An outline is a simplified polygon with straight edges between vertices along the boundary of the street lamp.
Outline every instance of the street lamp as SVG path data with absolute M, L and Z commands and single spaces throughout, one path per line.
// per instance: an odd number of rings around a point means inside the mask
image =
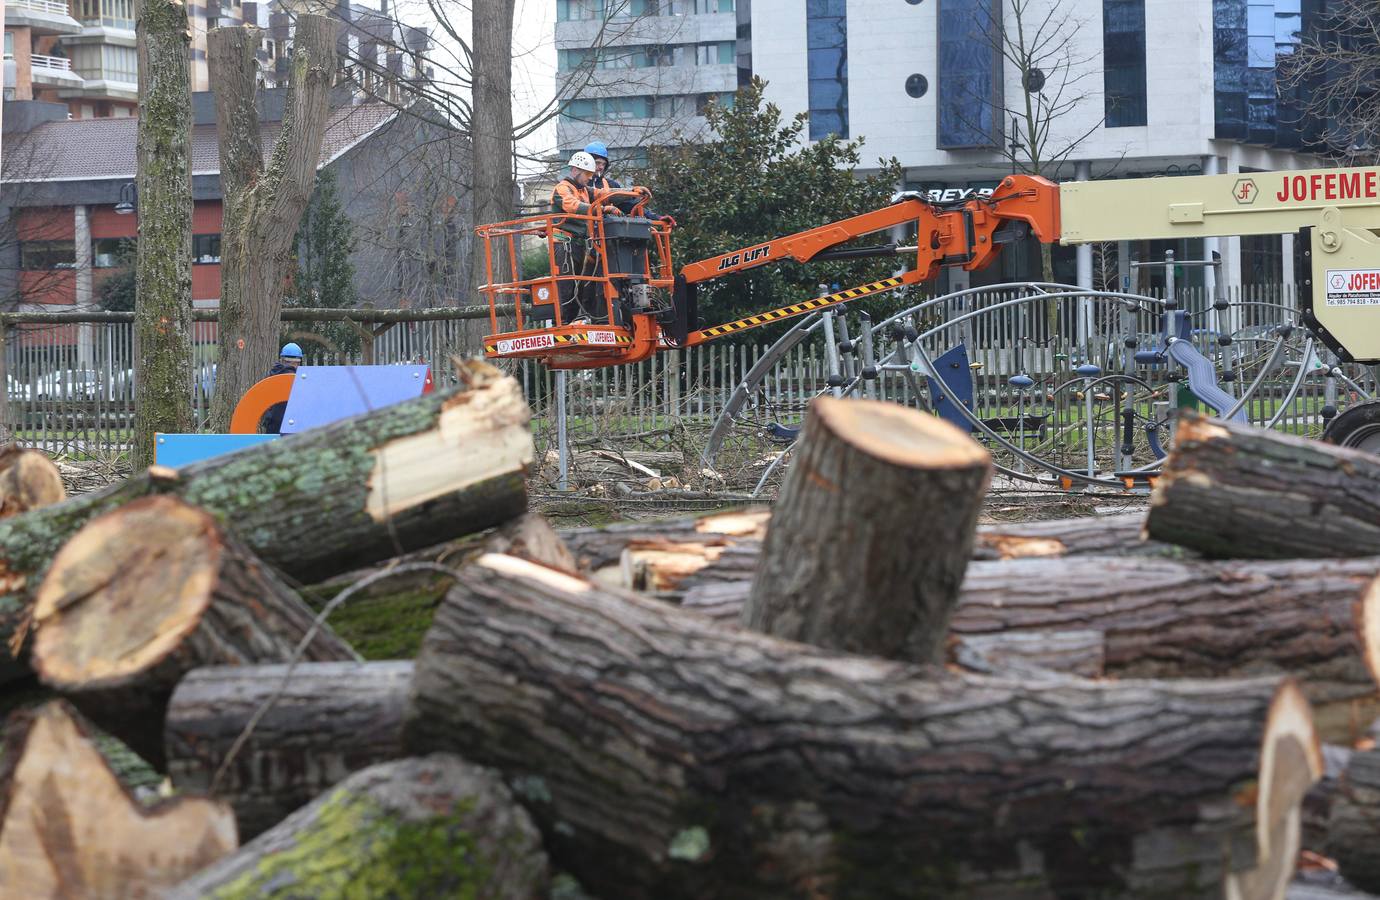
M 114 208 L 115 213 L 122 215 L 128 215 L 134 213 L 137 207 L 137 187 L 135 183 L 131 182 L 122 185 L 120 192 L 120 197 Z

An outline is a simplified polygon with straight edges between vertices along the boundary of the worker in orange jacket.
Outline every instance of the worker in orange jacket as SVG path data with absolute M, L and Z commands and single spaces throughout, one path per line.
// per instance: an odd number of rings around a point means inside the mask
M 591 185 L 596 169 L 595 161 L 589 153 L 578 150 L 569 160 L 570 174 L 557 183 L 551 196 L 551 211 L 559 216 L 554 221 L 557 231 L 556 257 L 562 275 L 591 275 L 594 257 L 588 246 L 588 221 L 580 218 L 560 218 L 559 213 L 571 216 L 586 216 L 597 213 L 618 214 L 618 209 L 613 205 L 599 202 L 598 195 Z M 590 282 L 562 281 L 558 284 L 562 323 L 569 324 L 589 321 L 596 316 L 590 309 L 593 290 Z

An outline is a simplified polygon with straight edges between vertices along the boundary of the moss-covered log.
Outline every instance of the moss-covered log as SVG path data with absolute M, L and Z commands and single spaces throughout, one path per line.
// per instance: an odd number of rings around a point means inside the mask
M 980 638 L 1008 646 L 988 652 L 1019 654 L 1022 635 L 1089 630 L 1102 634 L 1101 651 L 1067 657 L 1059 664 L 1085 673 L 1100 665 L 1104 675 L 1120 678 L 1218 678 L 1277 672 L 1296 676 L 1313 706 L 1319 731 L 1329 739 L 1348 742 L 1380 712 L 1380 558 L 1343 560 L 1217 561 L 1079 556 L 971 563 L 950 626 L 951 656 L 964 640 Z M 748 592 L 745 582 L 692 590 L 684 605 L 728 623 L 735 622 Z
M 166 894 L 167 900 L 254 900 L 345 897 L 433 900 L 440 898 L 483 898 L 487 900 L 529 900 L 545 896 L 549 874 L 538 831 L 497 775 L 444 753 L 386 763 L 360 771 L 225 859 L 193 877 Z
M 461 370 L 468 389 L 440 392 L 174 471 L 154 467 L 109 488 L 0 522 L 0 677 L 24 672 L 15 664 L 24 652 L 32 595 L 61 545 L 92 518 L 147 494 L 172 494 L 217 516 L 257 557 L 302 582 L 312 582 L 445 539 L 489 528 L 523 514 L 526 509 L 525 469 L 533 458 L 528 409 L 516 382 L 484 363 L 468 362 Z
M 1173 448 L 1153 489 L 1146 524 L 1147 537 L 1193 549 L 1211 557 L 1236 558 L 1348 557 L 1380 555 L 1380 458 L 1368 453 L 1241 424 L 1210 419 L 1187 411 L 1179 421 Z
M 934 416 L 890 403 L 822 397 L 812 401 L 794 461 L 774 508 L 742 619 L 745 626 L 774 636 L 861 654 L 923 662 L 941 660 L 949 620 L 972 549 L 977 519 L 992 472 L 990 455 L 967 434 Z
M 95 900 L 161 896 L 162 891 L 233 851 L 237 847 L 235 820 L 228 806 L 202 798 L 179 797 L 145 808 L 122 784 L 98 750 L 92 733 L 74 710 L 59 700 L 14 713 L 7 722 L 0 757 L 0 894 L 7 898 L 80 898 Z
M 165 734 L 169 775 L 178 791 L 206 792 L 246 726 L 266 702 L 273 701 L 216 784 L 215 796 L 234 807 L 242 841 L 257 836 L 355 771 L 377 763 L 401 757 L 401 722 L 413 669 L 411 661 L 362 663 L 300 663 L 286 680 L 286 665 L 211 667 L 194 670 L 179 683 L 169 703 Z
M 23 450 L 13 444 L 0 449 L 0 518 L 5 518 L 61 502 L 67 495 L 58 468 L 47 455 L 35 450 Z
M 946 677 L 936 669 L 831 653 L 712 623 L 685 610 L 497 555 L 468 566 L 440 609 L 417 662 L 404 739 L 412 751 L 448 750 L 501 770 L 516 783 L 544 831 L 548 852 L 596 895 L 625 897 L 882 897 L 1214 896 L 1271 897 L 1289 880 L 1298 840 L 1298 803 L 1321 768 L 1306 701 L 1288 679 L 1145 682 Z M 1193 836 L 1186 849 L 1152 839 L 1166 829 Z
M 313 615 L 292 590 L 234 539 L 209 514 L 172 496 L 145 497 L 88 522 L 60 551 L 35 597 L 33 667 L 43 682 L 67 695 L 83 712 L 154 765 L 164 766 L 163 733 L 168 700 L 177 682 L 191 669 L 203 666 L 289 661 L 313 628 Z M 301 658 L 309 660 L 351 660 L 355 654 L 324 624 L 315 631 Z

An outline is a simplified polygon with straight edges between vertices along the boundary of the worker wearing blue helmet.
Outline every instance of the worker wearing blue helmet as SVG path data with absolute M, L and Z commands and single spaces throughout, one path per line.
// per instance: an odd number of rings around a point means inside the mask
M 590 180 L 590 185 L 595 191 L 606 188 L 621 188 L 622 186 L 618 181 L 611 178 L 606 175 L 609 165 L 608 147 L 602 142 L 592 141 L 583 150 L 594 158 L 596 165 L 595 176 Z
M 282 347 L 279 359 L 268 372 L 269 376 L 295 373 L 303 361 L 303 351 L 297 343 L 289 342 Z M 280 431 L 287 403 L 277 403 L 269 407 L 260 422 L 260 433 L 278 434 Z

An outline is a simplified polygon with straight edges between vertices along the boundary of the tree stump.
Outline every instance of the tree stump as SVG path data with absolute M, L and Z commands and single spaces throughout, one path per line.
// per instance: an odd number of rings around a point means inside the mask
M 0 681 L 22 675 L 32 596 L 58 549 L 91 518 L 148 494 L 173 494 L 212 513 L 268 564 L 305 584 L 505 522 L 526 512 L 525 470 L 532 457 L 529 411 L 518 383 L 483 362 L 462 363 L 463 390 L 439 392 L 174 471 L 153 467 L 105 490 L 0 521 Z
M 1239 558 L 1348 557 L 1380 555 L 1380 459 L 1369 453 L 1186 412 L 1181 415 L 1173 447 L 1152 493 L 1145 531 L 1149 538 L 1190 548 L 1210 557 Z
M 21 449 L 15 445 L 9 445 L 0 450 L 0 518 L 5 518 L 57 503 L 66 498 L 66 491 L 57 467 L 47 455 L 38 451 Z
M 991 456 L 970 437 L 937 417 L 889 403 L 824 397 L 812 402 L 797 454 L 773 512 L 753 586 L 741 620 L 747 627 L 779 637 L 870 655 L 927 662 L 941 658 L 949 619 L 972 549 L 977 518 L 991 474 Z
M 192 877 L 167 894 L 167 900 L 271 900 L 275 898 L 385 897 L 394 900 L 429 900 L 446 897 L 470 897 L 488 900 L 529 900 L 547 895 L 547 862 L 537 830 L 497 774 L 443 753 L 386 763 L 360 771 L 227 858 Z
M 179 797 L 145 807 L 123 786 L 95 746 L 81 718 L 63 702 L 57 701 L 15 713 L 8 721 L 0 765 L 0 891 L 9 898 L 79 898 L 90 900 L 161 896 L 161 892 L 232 851 L 237 847 L 235 820 L 227 805 L 201 798 Z
M 1322 768 L 1306 702 L 1289 679 L 1154 682 L 948 677 L 934 668 L 839 655 L 712 623 L 701 616 L 508 557 L 491 556 L 469 566 L 442 605 L 418 659 L 404 739 L 412 752 L 447 750 L 501 770 L 514 782 L 545 833 L 547 852 L 598 897 L 850 897 L 1143 896 L 1274 896 L 1289 880 L 1298 843 L 1299 802 Z M 1172 851 L 1156 837 L 1167 832 L 1186 838 Z
M 164 762 L 163 729 L 167 702 L 176 683 L 190 670 L 199 666 L 288 661 L 313 624 L 313 615 L 290 589 L 217 524 L 211 515 L 176 498 L 155 496 L 138 500 L 87 523 L 59 552 L 37 594 L 34 609 L 34 669 L 44 683 L 66 694 L 92 719 L 161 770 Z M 307 660 L 352 660 L 353 652 L 323 624 L 302 655 Z
M 168 773 L 178 791 L 209 792 L 217 773 L 246 726 L 267 700 L 274 700 L 219 781 L 214 795 L 233 806 L 242 841 L 257 836 L 355 771 L 403 756 L 401 740 L 402 717 L 414 667 L 410 661 L 362 663 L 306 663 L 298 665 L 285 685 L 286 665 L 210 667 L 193 670 L 179 683 L 169 702 L 166 729 Z

